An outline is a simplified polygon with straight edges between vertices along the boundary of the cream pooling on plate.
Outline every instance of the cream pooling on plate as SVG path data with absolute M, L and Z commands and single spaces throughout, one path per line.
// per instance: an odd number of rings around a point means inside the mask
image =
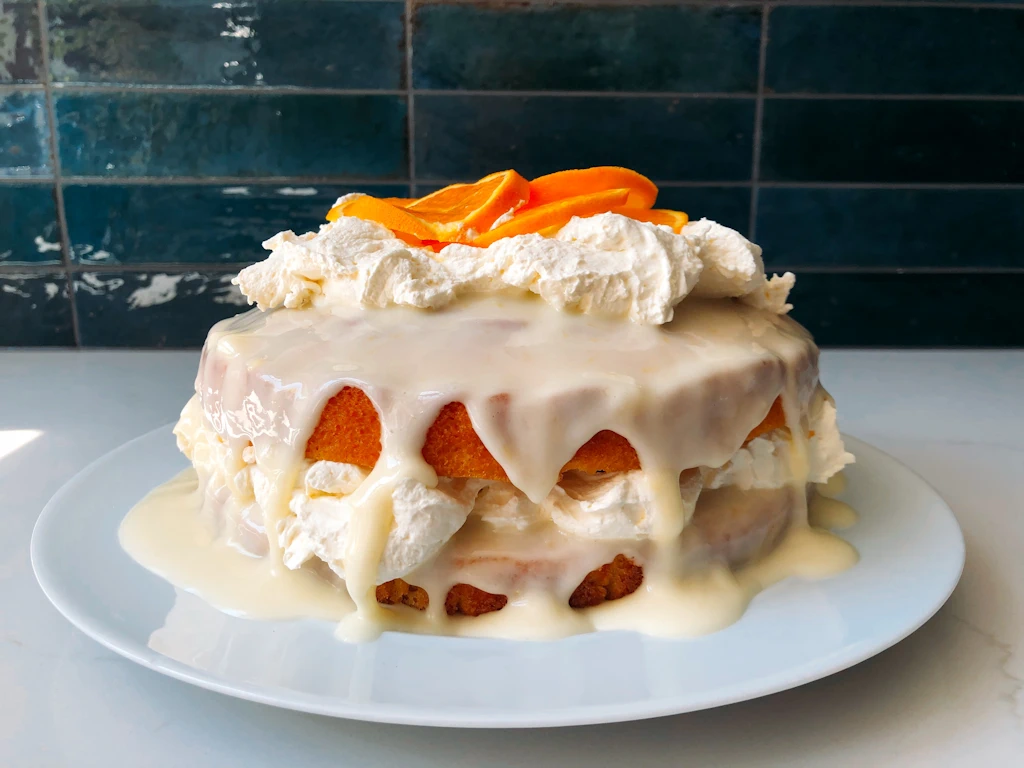
M 766 280 L 758 248 L 733 231 L 705 220 L 688 224 L 681 233 L 613 213 L 567 223 L 553 238 L 526 235 L 500 240 L 485 250 L 452 244 L 439 253 L 410 247 L 377 224 L 345 217 L 312 235 L 281 234 L 267 243 L 275 251 L 266 261 L 242 271 L 237 282 L 261 310 L 221 323 L 210 332 L 197 381 L 197 398 L 186 409 L 177 432 L 213 505 L 224 509 L 252 552 L 268 545 L 270 558 L 290 568 L 321 559 L 345 580 L 359 610 L 346 631 L 351 636 L 374 634 L 386 617 L 373 598 L 373 585 L 423 566 L 473 516 L 495 529 L 523 531 L 539 519 L 579 541 L 609 541 L 593 552 L 637 551 L 622 541 L 652 542 L 659 553 L 680 535 L 704 486 L 801 487 L 846 463 L 834 424 L 807 443 L 817 389 L 816 349 L 804 331 L 783 317 L 792 275 Z M 382 425 L 382 454 L 372 472 L 350 465 L 307 461 L 301 453 L 326 401 L 344 386 L 358 386 L 377 405 Z M 478 435 L 515 484 L 438 478 L 419 454 L 427 427 L 445 402 L 464 402 Z M 643 471 L 559 483 L 559 469 L 587 439 L 602 429 L 617 431 L 636 448 Z M 789 437 L 770 433 L 740 448 L 777 396 L 784 402 Z
M 250 301 L 265 310 L 282 306 L 293 309 L 337 303 L 367 307 L 407 306 L 437 310 L 464 295 L 476 293 L 536 293 L 556 309 L 627 319 L 640 324 L 662 325 L 672 319 L 674 307 L 689 294 L 710 298 L 738 297 L 781 314 L 790 309 L 785 300 L 794 281 L 791 274 L 766 280 L 760 249 L 733 230 L 706 220 L 687 224 L 679 235 L 667 228 L 608 212 L 587 218 L 574 218 L 552 237 L 530 234 L 500 239 L 485 249 L 454 243 L 437 252 L 409 246 L 380 224 L 346 216 L 323 226 L 318 233 L 299 235 L 285 231 L 263 243 L 273 253 L 265 260 L 243 270 L 235 280 Z

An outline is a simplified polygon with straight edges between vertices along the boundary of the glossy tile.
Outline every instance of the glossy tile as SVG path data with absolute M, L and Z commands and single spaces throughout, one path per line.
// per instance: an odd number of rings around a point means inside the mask
M 73 346 L 75 342 L 72 327 L 71 306 L 68 296 L 66 279 L 63 273 L 26 274 L 0 273 L 0 347 L 11 346 Z
M 820 345 L 940 347 L 949 346 L 1024 346 L 1024 321 L 1019 298 L 1024 290 L 1024 274 L 880 274 L 862 273 L 840 274 L 807 273 L 798 275 L 792 301 L 794 308 L 792 315 L 809 329 Z
M 416 99 L 416 162 L 419 179 L 477 178 L 500 168 L 513 168 L 530 177 L 560 169 L 596 165 L 625 165 L 657 179 L 686 180 L 744 180 L 750 177 L 754 100 L 739 99 L 507 96 L 418 95 Z
M 402 88 L 404 61 L 403 2 L 325 2 L 302 0 L 191 4 L 184 10 L 179 3 L 119 3 L 61 0 L 48 3 L 51 68 L 56 82 L 77 82 L 209 85 L 278 85 L 344 88 Z
M 492 3 L 416 5 L 413 28 L 413 85 L 426 89 L 522 90 L 659 91 L 717 92 L 756 91 L 761 8 L 684 5 L 625 5 L 615 6 L 508 4 Z
M 358 190 L 379 196 L 408 196 L 408 185 L 384 185 L 361 187 L 318 185 L 292 186 L 253 184 L 244 186 L 146 185 L 69 185 L 64 188 L 64 203 L 73 258 L 82 263 L 106 264 L 183 263 L 242 263 L 260 260 L 268 254 L 260 244 L 278 232 L 290 229 L 297 232 L 316 231 L 338 196 Z
M 246 310 L 246 300 L 231 283 L 234 273 L 91 272 L 83 272 L 75 275 L 75 291 L 82 345 L 96 347 L 141 347 L 176 348 L 201 346 L 209 329 L 215 322 Z
M 1024 101 L 905 101 L 771 99 L 765 100 L 761 160 L 761 179 L 779 181 L 983 183 L 1024 183 L 1024 143 L 1020 127 L 1024 124 Z
M 37 3 L 32 0 L 3 0 L 0 4 L 0 83 L 6 82 L 27 83 L 41 81 L 41 62 L 40 29 Z
M 11 264 L 59 264 L 61 260 L 61 247 L 56 218 L 53 186 L 46 184 L 0 184 L 0 265 Z
M 689 187 L 663 187 L 659 189 L 656 207 L 685 211 L 689 216 L 691 221 L 708 218 L 746 234 L 749 228 L 751 193 L 749 187 L 719 187 L 711 186 Z
M 51 171 L 45 101 L 43 91 L 24 91 L 0 89 L 0 176 L 15 177 L 48 175 Z
M 759 190 L 757 237 L 764 250 L 767 265 L 789 268 L 812 268 L 816 266 L 909 267 L 994 267 L 1024 267 L 1024 191 L 1020 189 L 971 189 L 967 190 L 905 189 L 815 189 L 771 188 Z
M 1024 94 L 1024 7 L 1013 9 L 816 6 L 784 6 L 771 10 L 766 73 L 766 89 L 782 93 Z
M 60 93 L 55 97 L 61 161 L 65 175 L 129 176 L 207 175 L 218 176 L 344 176 L 387 179 L 407 175 L 405 109 L 405 98 L 394 96 L 275 95 L 174 93 L 158 92 Z

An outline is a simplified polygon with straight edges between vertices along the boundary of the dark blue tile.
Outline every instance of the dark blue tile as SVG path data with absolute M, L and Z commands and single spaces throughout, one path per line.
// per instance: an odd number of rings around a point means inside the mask
M 1021 128 L 1024 123 L 1024 102 L 928 100 L 908 101 L 769 99 L 765 101 L 761 159 L 761 179 L 776 181 L 1024 183 L 1024 143 Z
M 1024 94 L 1024 8 L 1012 9 L 881 7 L 793 7 L 780 7 L 771 11 L 765 87 L 775 92 L 844 93 L 977 94 Z
M 1024 267 L 1024 191 L 1016 189 L 935 190 L 931 189 L 819 189 L 771 188 L 759 190 L 757 233 L 769 266 L 796 268 L 821 266 L 904 267 Z
M 53 187 L 49 185 L 33 184 L 0 185 L 0 264 L 53 264 L 61 262 L 61 248 L 56 219 Z
M 230 282 L 236 273 L 84 272 L 75 275 L 75 292 L 82 346 L 99 347 L 160 347 L 176 348 L 201 346 L 209 329 L 215 322 L 247 309 L 245 299 Z
M 655 207 L 685 211 L 693 221 L 703 218 L 711 219 L 745 234 L 749 227 L 751 192 L 748 187 L 724 187 L 702 186 L 698 187 L 660 187 Z
M 598 165 L 623 165 L 660 180 L 747 180 L 750 176 L 754 103 L 751 99 L 507 96 L 418 95 L 416 101 L 416 157 L 418 178 L 428 179 L 478 178 L 495 170 L 513 168 L 530 178 L 560 169 Z
M 325 220 L 326 213 L 340 195 L 359 190 L 378 196 L 408 196 L 408 185 L 387 185 L 359 188 L 323 185 L 294 187 L 259 185 L 229 187 L 190 185 L 102 185 L 98 186 L 70 185 L 64 188 L 65 209 L 73 257 L 81 263 L 242 263 L 260 260 L 267 255 L 260 243 L 280 231 L 291 229 L 297 232 L 315 231 Z
M 756 90 L 761 9 L 754 7 L 649 6 L 525 5 L 477 3 L 464 5 L 417 5 L 413 31 L 414 85 L 426 89 L 655 91 L 695 91 L 712 92 Z
M 41 80 L 40 28 L 37 3 L 31 0 L 4 0 L 0 5 L 0 82 L 37 82 Z
M 284 85 L 347 88 L 402 88 L 404 61 L 403 2 L 324 2 L 305 0 L 191 4 L 185 10 L 178 4 L 85 2 L 63 0 L 48 3 L 51 66 L 54 80 L 68 82 L 240 85 Z
M 0 273 L 0 346 L 73 346 L 75 342 L 72 327 L 71 307 L 68 295 L 66 278 L 63 273 L 44 273 L 26 274 Z
M 1011 347 L 1024 345 L 1024 307 L 1019 298 L 1024 290 L 1024 274 L 931 274 L 811 273 L 799 275 L 791 299 L 794 306 L 792 316 L 806 326 L 821 345 L 854 346 L 914 346 L 918 347 L 971 346 Z
M 205 175 L 222 176 L 345 176 L 388 179 L 407 175 L 405 98 L 394 96 L 274 95 L 131 92 L 60 94 L 56 97 L 61 162 L 66 175 L 129 176 Z
M 0 176 L 15 177 L 47 175 L 50 171 L 50 164 L 48 142 L 48 132 L 44 94 L 40 91 L 20 91 L 0 90 Z

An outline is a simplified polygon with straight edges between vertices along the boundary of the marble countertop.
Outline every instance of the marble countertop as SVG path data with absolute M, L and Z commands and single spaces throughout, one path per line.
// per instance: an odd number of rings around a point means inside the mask
M 680 763 L 740 766 L 966 766 L 1019 764 L 1024 750 L 1024 351 L 918 352 L 894 351 L 825 351 L 821 377 L 838 401 L 842 429 L 893 454 L 939 490 L 956 512 L 968 543 L 965 576 L 947 605 L 922 629 L 892 649 L 852 669 L 795 690 L 719 709 L 636 723 L 533 731 L 458 731 L 355 723 L 273 709 L 208 692 L 145 670 L 111 653 L 73 629 L 46 601 L 32 575 L 28 552 L 31 529 L 42 506 L 64 482 L 95 458 L 131 438 L 174 419 L 189 394 L 199 355 L 191 352 L 0 352 L 0 766 L 61 766 L 291 766 L 589 766 L 625 763 L 633 768 Z

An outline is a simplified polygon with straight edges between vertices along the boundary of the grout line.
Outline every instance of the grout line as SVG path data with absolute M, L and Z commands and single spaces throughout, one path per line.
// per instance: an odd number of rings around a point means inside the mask
M 44 176 L 0 176 L 0 186 L 6 185 L 17 186 L 29 184 L 36 185 L 52 185 L 56 182 L 52 175 Z
M 413 86 L 413 41 L 412 28 L 415 5 L 415 0 L 406 0 L 404 18 L 405 50 L 405 60 L 407 124 L 407 149 L 408 171 L 410 188 L 409 195 L 414 198 L 418 196 L 416 180 L 415 123 L 415 94 Z
M 45 87 L 43 83 L 27 82 L 22 82 L 4 82 L 0 83 L 0 94 L 8 94 L 16 92 L 22 92 L 26 91 L 35 92 L 44 91 Z
M 1020 10 L 1024 3 L 1019 0 L 1008 0 L 1004 3 L 994 4 L 990 2 L 958 2 L 954 0 L 949 2 L 923 0 L 919 1 L 909 0 L 894 0 L 890 2 L 883 2 L 879 0 L 832 0 L 829 5 L 851 7 L 894 8 L 956 8 L 994 10 L 1013 9 Z M 819 6 L 823 4 L 821 0 L 771 0 L 771 4 L 775 6 Z M 739 0 L 736 4 L 743 5 L 748 4 L 743 0 Z
M 558 90 L 492 90 L 470 89 L 415 89 L 415 94 L 431 96 L 511 97 L 605 98 L 668 98 L 687 99 L 694 98 L 738 100 L 755 98 L 756 94 L 752 92 L 676 91 L 632 91 Z
M 906 183 L 894 182 L 844 182 L 760 181 L 759 186 L 763 188 L 798 189 L 853 189 L 876 190 L 924 190 L 943 191 L 1024 190 L 1024 183 L 924 183 L 910 182 Z
M 47 275 L 58 276 L 66 278 L 67 271 L 63 264 L 59 262 L 44 263 L 4 262 L 0 262 L 0 276 L 42 276 Z
M 63 176 L 62 181 L 65 186 L 76 185 L 185 185 L 270 187 L 300 185 L 375 186 L 388 186 L 408 184 L 409 180 L 404 178 L 389 180 L 342 177 L 278 177 L 268 176 L 246 177 L 216 176 L 120 176 L 116 177 L 94 176 Z M 7 181 L 0 178 L 0 183 Z
M 92 93 L 139 93 L 213 95 L 261 95 L 404 96 L 411 100 L 418 96 L 446 96 L 516 98 L 584 98 L 752 100 L 762 98 L 777 100 L 925 101 L 1014 102 L 1024 101 L 1024 94 L 908 93 L 880 93 L 748 92 L 684 91 L 605 91 L 583 90 L 492 90 L 470 89 L 420 89 L 411 87 L 411 30 L 407 34 L 406 72 L 410 82 L 405 89 L 351 89 L 296 86 L 191 86 L 166 84 L 52 84 L 52 90 L 59 93 L 87 94 Z M 45 90 L 45 84 L 2 84 L 0 92 L 31 90 Z M 765 4 L 766 12 L 779 4 L 775 2 Z M 414 0 L 406 0 L 408 8 L 414 5 Z
M 355 96 L 379 95 L 404 96 L 407 89 L 372 89 L 295 86 L 190 85 L 167 83 L 102 83 L 70 82 L 68 83 L 55 83 L 53 87 L 57 92 L 78 94 L 89 93 L 157 93 L 215 95 L 322 95 Z
M 48 20 L 45 0 L 36 0 L 39 27 L 42 76 L 49 127 L 49 138 L 53 176 L 53 190 L 61 248 L 61 261 L 64 271 L 70 307 L 73 337 L 76 348 L 81 346 L 81 332 L 73 279 L 70 240 L 63 194 L 59 148 L 58 127 L 54 102 L 49 57 Z
M 751 177 L 749 214 L 747 236 L 750 240 L 754 241 L 756 237 L 760 173 L 760 166 L 762 143 L 766 66 L 769 28 L 769 17 L 772 6 L 766 5 L 762 11 L 759 46 L 757 92 L 753 129 Z
M 61 180 L 63 187 L 78 185 L 107 186 L 113 185 L 136 186 L 250 186 L 261 188 L 308 185 L 373 187 L 409 184 L 409 179 L 380 180 L 376 179 L 356 179 L 340 177 L 224 177 L 180 176 L 158 177 L 99 177 L 62 175 Z M 758 179 L 758 188 L 901 190 L 967 191 L 972 190 L 1024 190 L 1024 183 L 948 182 L 911 182 L 777 181 Z M 717 180 L 654 180 L 659 188 L 701 188 L 705 187 L 750 188 L 753 181 Z M 0 177 L 0 186 L 43 185 L 56 183 L 52 176 Z M 468 179 L 422 179 L 419 183 L 425 186 L 442 186 L 475 181 Z
M 997 102 L 1010 103 L 1024 101 L 1024 94 L 946 94 L 874 93 L 821 93 L 801 92 L 781 93 L 767 92 L 764 97 L 773 100 L 836 101 L 908 101 L 917 102 L 926 101 Z
M 779 265 L 771 264 L 765 266 L 771 272 L 793 271 L 799 277 L 803 275 L 824 274 L 879 275 L 1013 275 L 1024 274 L 1024 267 L 985 267 L 963 266 L 906 267 L 884 266 L 847 265 L 788 265 L 784 263 Z
M 770 272 L 792 271 L 800 275 L 822 274 L 881 275 L 927 275 L 931 274 L 948 275 L 1013 275 L 1024 274 L 1024 266 L 935 266 L 911 267 L 860 265 L 837 265 L 783 264 L 767 264 Z M 139 274 L 165 273 L 172 274 L 189 273 L 232 274 L 255 262 L 246 261 L 229 263 L 75 263 L 70 266 L 71 274 L 88 273 L 132 273 Z M 61 264 L 22 264 L 0 263 L 0 275 L 47 275 L 62 274 L 66 271 Z
M 250 260 L 241 262 L 223 263 L 183 263 L 179 262 L 169 263 L 76 263 L 71 266 L 72 273 L 119 273 L 123 272 L 140 273 L 190 273 L 194 272 L 203 273 L 236 273 L 256 261 Z
M 880 0 L 829 0 L 828 5 L 874 7 L 882 8 L 897 7 L 920 7 L 989 9 L 994 7 L 991 2 L 966 2 L 962 1 L 944 2 L 936 0 L 897 0 L 881 2 Z M 702 7 L 726 6 L 731 7 L 759 7 L 768 3 L 774 6 L 819 6 L 825 4 L 820 0 L 713 0 L 709 2 L 699 3 Z M 518 0 L 517 5 L 527 6 L 566 5 L 579 5 L 581 0 Z M 443 0 L 445 4 L 456 5 L 478 5 L 489 7 L 501 5 L 501 0 Z M 624 0 L 586 0 L 587 5 L 602 7 L 622 7 L 627 4 Z M 678 5 L 681 0 L 644 0 L 644 5 L 655 6 Z M 1020 9 L 1024 0 L 1008 0 L 995 7 L 1001 9 L 1005 7 Z M 699 5 L 695 0 L 683 0 L 689 5 Z
M 662 180 L 652 179 L 653 183 L 660 188 L 701 188 L 709 186 L 731 188 L 745 188 L 750 186 L 751 181 L 719 180 Z M 420 180 L 420 184 L 424 186 L 439 187 L 455 184 L 475 183 L 476 179 L 468 178 L 444 179 L 436 179 L 432 178 Z

